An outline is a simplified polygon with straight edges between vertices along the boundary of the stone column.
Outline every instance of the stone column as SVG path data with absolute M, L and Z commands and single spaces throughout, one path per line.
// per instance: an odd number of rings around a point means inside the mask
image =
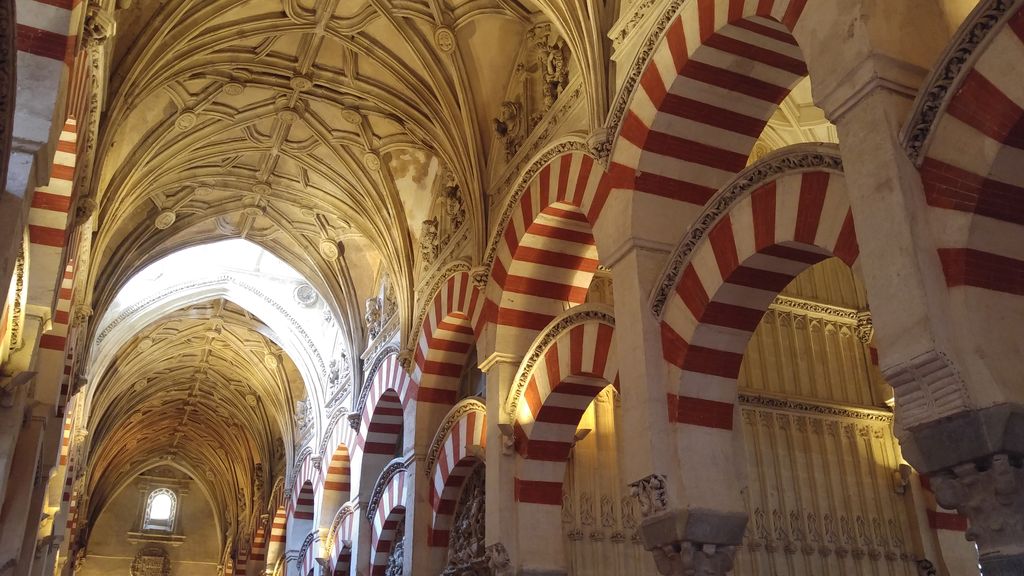
M 487 381 L 486 400 L 487 416 L 487 435 L 485 481 L 486 494 L 485 501 L 486 512 L 485 537 L 489 552 L 495 550 L 504 570 L 509 570 L 518 565 L 517 505 L 515 498 L 515 453 L 511 434 L 512 424 L 505 413 L 504 404 L 522 358 L 500 353 L 493 353 L 479 364 L 480 369 L 485 372 Z
M 715 495 L 697 493 L 698 487 L 709 484 L 698 479 L 711 473 L 734 477 L 734 469 L 715 472 L 700 463 L 680 466 L 677 447 L 677 427 L 669 422 L 666 396 L 674 387 L 666 379 L 666 362 L 662 352 L 660 323 L 650 310 L 650 296 L 661 275 L 673 246 L 660 239 L 634 236 L 623 239 L 604 261 L 612 268 L 616 325 L 616 343 L 619 356 L 619 374 L 622 405 L 624 460 L 622 467 L 624 478 L 640 501 L 639 533 L 645 548 L 653 554 L 660 572 L 665 575 L 690 574 L 725 575 L 731 569 L 735 546 L 741 543 L 747 518 L 743 511 L 721 505 L 722 499 Z M 739 502 L 738 488 L 732 498 Z
M 978 546 L 980 562 L 985 576 L 1018 576 L 1024 573 L 1024 469 L 1021 455 L 1011 456 L 1001 452 L 983 461 L 960 464 L 945 472 L 932 475 L 931 482 L 937 501 L 944 507 L 956 510 L 969 518 L 971 524 L 965 536 Z
M 430 501 L 431 482 L 432 478 L 424 471 L 426 450 L 418 453 L 410 460 L 406 469 L 406 501 L 413 504 L 406 507 L 405 515 L 406 541 L 404 565 L 410 566 L 429 574 L 437 574 L 441 572 L 444 562 L 447 548 L 429 545 L 433 512 Z
M 10 562 L 18 567 L 19 572 L 28 573 L 29 565 L 21 563 L 24 542 L 30 538 L 28 547 L 32 547 L 38 522 L 38 514 L 33 514 L 33 489 L 35 482 L 35 474 L 45 430 L 45 417 L 30 417 L 23 427 L 17 441 L 10 475 L 8 479 L 3 521 L 0 525 L 0 567 Z M 34 550 L 26 550 L 30 559 Z

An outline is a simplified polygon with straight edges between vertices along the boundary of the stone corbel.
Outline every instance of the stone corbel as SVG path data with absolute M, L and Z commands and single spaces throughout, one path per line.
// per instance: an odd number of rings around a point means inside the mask
M 685 576 L 697 574 L 711 576 L 725 576 L 732 568 L 736 547 L 741 543 L 747 521 L 746 514 L 710 510 L 673 508 L 669 500 L 666 476 L 659 474 L 652 474 L 631 484 L 632 494 L 638 501 L 642 519 L 638 528 L 640 538 L 646 550 L 652 552 L 659 572 L 667 576 Z
M 494 576 L 512 576 L 514 572 L 508 551 L 502 543 L 498 542 L 487 546 L 485 554 L 490 572 Z
M 501 434 L 501 441 L 502 455 L 507 456 L 512 456 L 515 452 L 515 430 L 513 424 L 509 423 L 499 423 L 498 427 Z

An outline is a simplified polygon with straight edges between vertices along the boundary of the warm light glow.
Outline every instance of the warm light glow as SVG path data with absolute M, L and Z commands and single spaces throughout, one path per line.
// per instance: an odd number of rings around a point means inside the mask
M 155 496 L 151 504 L 150 511 L 150 520 L 163 521 L 170 519 L 172 507 L 172 501 L 170 495 L 162 493 Z

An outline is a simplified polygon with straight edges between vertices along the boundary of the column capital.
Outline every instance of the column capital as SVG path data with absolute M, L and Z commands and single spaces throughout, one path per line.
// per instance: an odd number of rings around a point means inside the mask
M 666 476 L 653 474 L 630 484 L 633 497 L 637 498 L 642 518 L 638 530 L 645 549 L 653 553 L 659 572 L 667 576 L 680 576 L 694 574 L 713 576 L 725 576 L 732 568 L 736 547 L 741 543 L 747 521 L 747 515 L 742 513 L 676 508 L 671 507 Z
M 1024 458 L 1005 454 L 995 454 L 990 460 L 960 464 L 947 471 L 931 476 L 931 485 L 939 504 L 946 508 L 955 509 L 969 519 L 970 525 L 965 537 L 978 545 L 979 557 L 985 576 L 1006 576 L 1024 573 Z

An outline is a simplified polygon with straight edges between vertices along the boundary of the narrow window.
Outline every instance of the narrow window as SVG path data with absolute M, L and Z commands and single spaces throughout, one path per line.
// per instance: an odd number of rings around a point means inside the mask
M 146 530 L 156 530 L 171 531 L 173 527 L 176 508 L 176 497 L 173 492 L 165 488 L 160 488 L 151 492 L 148 498 L 144 523 L 143 528 Z

